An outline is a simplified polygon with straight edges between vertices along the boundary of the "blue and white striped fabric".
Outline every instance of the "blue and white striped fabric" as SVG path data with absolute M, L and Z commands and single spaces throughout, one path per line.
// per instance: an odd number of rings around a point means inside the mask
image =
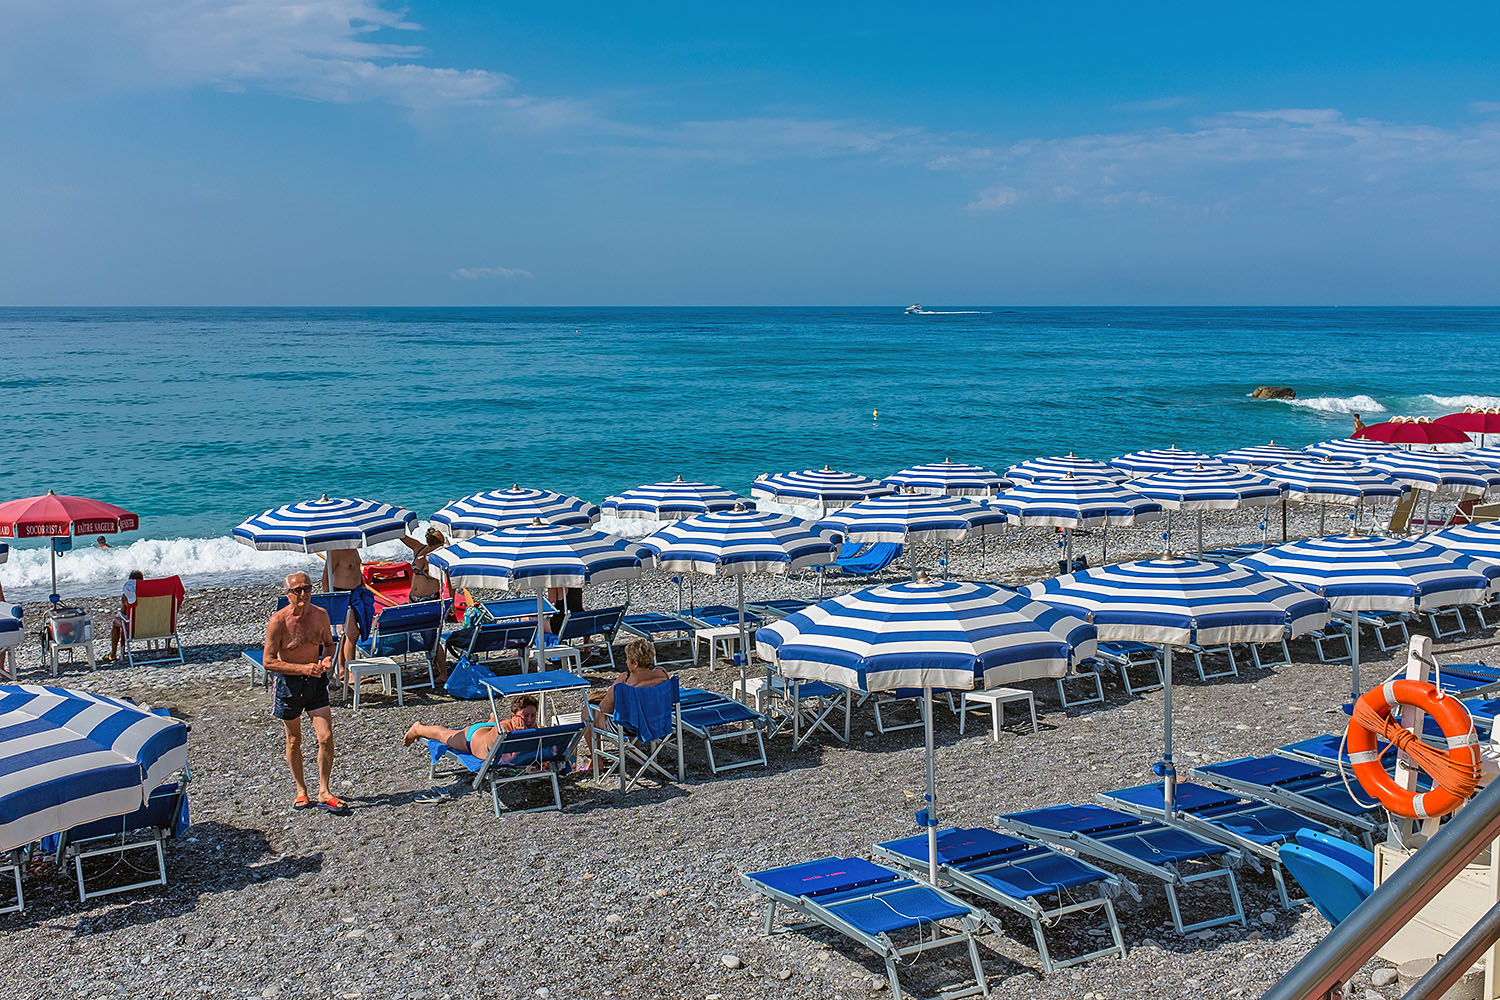
M 64 688 L 29 685 L 0 685 L 0 853 L 88 822 L 127 814 L 143 806 L 152 790 L 187 764 L 187 727 L 180 721 L 156 715 L 123 700 Z
M 838 509 L 870 497 L 889 494 L 893 490 L 874 479 L 862 475 L 825 468 L 764 474 L 760 475 L 752 485 L 751 496 L 758 500 L 798 503 L 827 510 Z
M 0 602 L 0 650 L 17 647 L 23 640 L 25 635 L 24 628 L 24 612 L 21 605 Z
M 1473 461 L 1477 462 L 1494 469 L 1500 469 L 1500 447 L 1481 447 L 1460 453 Z M 3 562 L 3 556 L 0 556 L 0 562 Z
M 943 462 L 913 466 L 902 470 L 884 479 L 883 484 L 889 487 L 921 493 L 954 496 L 990 496 L 1012 484 L 993 470 L 975 465 L 953 462 L 946 458 Z
M 1268 505 L 1279 501 L 1284 487 L 1255 473 L 1241 471 L 1224 465 L 1213 464 L 1189 469 L 1162 472 L 1132 480 L 1129 485 L 1140 494 L 1158 502 L 1167 510 L 1221 510 Z
M 402 507 L 363 499 L 330 498 L 325 495 L 318 499 L 278 507 L 246 520 L 233 530 L 234 537 L 241 543 L 262 551 L 317 552 L 366 547 L 401 538 L 418 525 L 416 515 Z
M 1214 467 L 1220 465 L 1211 456 L 1201 453 L 1179 449 L 1174 446 L 1167 449 L 1151 449 L 1129 453 L 1110 460 L 1108 464 L 1134 477 L 1169 471 L 1193 469 L 1199 466 Z
M 1365 439 L 1344 438 L 1328 440 L 1307 446 L 1304 451 L 1319 458 L 1360 463 L 1397 450 L 1396 445 Z
M 1021 483 L 1072 476 L 1081 479 L 1105 480 L 1118 482 L 1128 478 L 1126 473 L 1098 460 L 1078 457 L 1071 452 L 1064 456 L 1038 457 L 1024 461 L 1010 467 L 1006 473 L 1006 477 L 1016 482 Z
M 1241 558 L 1234 564 L 1301 586 L 1327 599 L 1334 611 L 1411 611 L 1481 602 L 1500 589 L 1500 568 L 1433 544 L 1396 538 L 1356 535 L 1291 541 Z
M 615 496 L 607 497 L 602 505 L 602 516 L 614 518 L 630 518 L 654 520 L 675 520 L 697 514 L 730 509 L 737 504 L 746 504 L 745 498 L 717 485 L 685 481 L 679 475 L 675 480 L 644 485 Z
M 665 526 L 639 543 L 654 554 L 657 567 L 669 572 L 690 571 L 710 575 L 762 573 L 789 574 L 834 561 L 836 546 L 834 532 L 800 518 L 741 509 L 697 515 Z
M 551 587 L 581 587 L 589 583 L 636 579 L 652 559 L 649 549 L 595 529 L 535 522 L 529 525 L 502 529 L 450 544 L 428 555 L 429 574 L 440 579 L 445 572 L 454 585 L 505 590 L 539 591 Z
M 996 498 L 985 502 L 986 506 L 1005 512 L 1008 522 L 1029 526 L 1051 526 L 1067 528 L 1081 528 L 1127 525 L 1155 520 L 1164 516 L 1161 504 L 1138 493 L 1128 485 L 1102 480 L 1065 476 L 1060 478 L 1048 478 L 1018 485 Z
M 489 491 L 473 494 L 447 504 L 433 515 L 431 521 L 446 529 L 450 537 L 460 539 L 505 527 L 524 525 L 535 519 L 550 523 L 578 526 L 590 526 L 600 514 L 600 507 L 576 497 L 551 491 L 514 485 L 509 489 Z
M 781 675 L 808 680 L 820 680 L 864 691 L 927 687 L 961 689 L 980 688 L 1066 674 L 1069 664 L 1095 655 L 1095 630 L 1078 617 L 987 584 L 956 581 L 933 582 L 926 579 L 858 590 L 825 601 L 756 631 L 757 649 L 762 657 L 776 662 Z
M 1500 566 L 1500 521 L 1451 527 L 1420 536 L 1418 540 L 1423 541 Z
M 1239 448 L 1216 456 L 1216 460 L 1223 464 L 1242 469 L 1260 469 L 1285 463 L 1302 461 L 1306 459 L 1306 452 L 1299 450 L 1281 446 L 1272 441 L 1266 445 Z
M 984 535 L 1003 527 L 1006 515 L 970 500 L 959 497 L 920 493 L 903 492 L 860 501 L 818 522 L 820 527 L 831 528 L 847 540 L 854 542 L 882 542 L 947 541 L 960 539 L 970 535 Z
M 1355 504 L 1370 500 L 1396 498 L 1408 492 L 1410 487 L 1373 468 L 1352 463 L 1323 460 L 1292 462 L 1263 469 L 1260 474 L 1286 488 L 1288 499 L 1312 502 Z
M 1135 641 L 1180 645 L 1272 642 L 1323 626 L 1330 619 L 1328 601 L 1297 587 L 1238 566 L 1174 559 L 1158 559 L 1118 564 L 1081 571 L 1023 587 L 1021 592 L 1034 599 L 1080 614 L 1096 627 L 1101 641 Z
M 1500 484 L 1500 471 L 1457 453 L 1430 451 L 1395 451 L 1371 459 L 1366 465 L 1387 473 L 1396 481 L 1406 483 L 1414 487 L 1446 494 L 1483 494 L 1488 488 Z

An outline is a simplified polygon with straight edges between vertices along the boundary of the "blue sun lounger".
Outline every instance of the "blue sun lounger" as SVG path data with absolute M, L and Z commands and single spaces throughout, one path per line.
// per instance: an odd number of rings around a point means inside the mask
M 1332 925 L 1337 926 L 1357 906 L 1373 893 L 1374 856 L 1370 851 L 1307 829 L 1296 833 L 1296 843 L 1285 844 L 1280 850 L 1282 863 L 1305 890 L 1316 908 Z
M 654 612 L 623 616 L 618 629 L 628 635 L 645 639 L 651 642 L 657 653 L 657 665 L 693 663 L 695 659 L 692 642 L 694 631 L 694 625 L 676 616 Z M 677 642 L 686 643 L 688 655 L 676 658 L 665 658 L 662 654 L 664 646 Z
M 1170 825 L 1180 825 L 1201 837 L 1238 849 L 1259 870 L 1258 859 L 1269 863 L 1280 903 L 1289 910 L 1292 905 L 1277 851 L 1301 829 L 1308 828 L 1327 834 L 1332 832 L 1328 827 L 1281 807 L 1244 799 L 1234 793 L 1190 782 L 1181 782 L 1176 785 L 1176 810 Z M 1165 821 L 1164 788 L 1160 782 L 1136 787 L 1101 793 L 1100 800 L 1111 806 L 1148 819 Z
M 764 731 L 769 723 L 765 715 L 719 693 L 692 688 L 680 690 L 680 709 L 683 732 L 703 741 L 705 751 L 712 774 L 756 765 L 767 766 L 764 739 Z M 714 750 L 716 744 L 735 741 L 746 743 L 751 739 L 755 740 L 756 756 L 724 763 L 716 760 Z
M 959 891 L 1007 907 L 1030 921 L 1044 974 L 1110 954 L 1125 955 L 1125 948 L 1112 900 L 1121 890 L 1139 894 L 1128 881 L 1058 851 L 983 828 L 963 829 L 953 828 L 937 833 L 938 876 Z M 1102 910 L 1111 944 L 1094 951 L 1059 961 L 1053 958 L 1043 930 L 1068 914 Z M 874 854 L 921 875 L 927 872 L 929 863 L 928 844 L 925 834 L 875 845 Z M 1094 893 L 1084 897 L 1083 889 Z
M 974 984 L 942 991 L 938 997 L 955 998 L 989 993 L 974 937 L 983 928 L 1000 929 L 993 916 L 966 904 L 947 891 L 925 884 L 899 871 L 858 858 L 829 858 L 742 875 L 742 883 L 769 901 L 762 932 L 769 937 L 775 933 L 778 905 L 806 918 L 784 929 L 799 930 L 819 926 L 838 932 L 882 957 L 894 1000 L 904 997 L 898 974 L 898 964 L 927 950 L 952 946 L 966 946 L 974 977 Z
M 816 602 L 793 599 L 776 599 L 770 600 L 748 602 L 746 606 L 748 610 L 770 619 L 779 619 L 803 610 L 811 606 Z
M 734 606 L 719 604 L 712 604 L 680 610 L 677 615 L 697 628 L 716 628 L 740 624 L 739 610 Z M 763 624 L 763 619 L 747 606 L 745 618 L 746 628 L 752 628 Z
M 1180 828 L 1099 805 L 1088 804 L 1058 806 L 997 816 L 996 825 L 1004 832 L 1045 845 L 1071 850 L 1082 856 L 1162 881 L 1174 926 L 1179 934 L 1233 922 L 1246 923 L 1234 870 L 1245 858 L 1239 850 L 1202 838 Z M 1183 923 L 1178 891 L 1212 881 L 1223 881 L 1231 898 L 1232 911 L 1189 924 Z
M 901 543 L 891 542 L 873 542 L 866 547 L 859 543 L 846 543 L 837 555 L 833 565 L 843 572 L 858 575 L 871 575 L 884 569 L 902 555 L 903 549 Z
M 1157 690 L 1164 687 L 1160 648 L 1147 643 L 1134 641 L 1098 642 L 1097 649 L 1098 660 L 1116 668 L 1128 695 Z M 1132 683 L 1130 670 L 1148 666 L 1154 675 L 1154 681 Z
M 1189 773 L 1195 781 L 1290 810 L 1295 813 L 1353 831 L 1370 847 L 1384 828 L 1385 813 L 1376 806 L 1360 802 L 1351 796 L 1340 775 L 1329 770 L 1327 765 L 1273 754 L 1196 766 Z
M 439 741 L 427 739 L 430 759 L 429 780 L 436 779 L 439 763 L 446 757 L 455 760 L 473 775 L 472 786 L 476 792 L 489 780 L 494 812 L 497 819 L 502 813 L 499 791 L 501 785 L 529 781 L 551 781 L 552 804 L 533 808 L 508 810 L 512 812 L 531 812 L 562 809 L 559 775 L 569 772 L 583 729 L 581 722 L 573 724 L 501 733 L 485 759 L 456 751 Z

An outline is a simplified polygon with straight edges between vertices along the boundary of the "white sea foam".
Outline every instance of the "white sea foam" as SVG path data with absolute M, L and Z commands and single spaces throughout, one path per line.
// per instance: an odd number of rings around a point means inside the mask
M 188 589 L 276 582 L 287 573 L 302 570 L 318 577 L 323 564 L 317 556 L 294 552 L 259 552 L 239 543 L 229 536 L 204 538 L 140 539 L 129 544 L 97 549 L 90 538 L 75 538 L 75 549 L 57 557 L 58 588 L 63 597 L 115 595 L 131 570 L 141 570 L 147 578 L 180 575 Z M 8 601 L 43 600 L 52 587 L 48 547 L 12 548 L 8 562 L 0 566 L 0 576 Z M 405 558 L 410 552 L 398 541 L 363 550 L 365 559 Z
M 1487 408 L 1500 408 L 1500 396 L 1482 395 L 1458 395 L 1446 396 L 1431 394 L 1422 394 L 1419 399 L 1442 409 L 1444 413 L 1458 411 L 1468 407 Z
M 1360 394 L 1346 397 L 1325 396 L 1277 400 L 1288 405 L 1308 409 L 1331 417 L 1357 414 L 1380 414 L 1388 412 L 1388 408 L 1369 395 Z

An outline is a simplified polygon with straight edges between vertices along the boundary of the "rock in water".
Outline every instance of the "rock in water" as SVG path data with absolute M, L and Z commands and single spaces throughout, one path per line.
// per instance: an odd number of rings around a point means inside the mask
M 1255 388 L 1251 394 L 1251 399 L 1296 399 L 1296 392 L 1294 388 L 1286 386 L 1262 385 Z

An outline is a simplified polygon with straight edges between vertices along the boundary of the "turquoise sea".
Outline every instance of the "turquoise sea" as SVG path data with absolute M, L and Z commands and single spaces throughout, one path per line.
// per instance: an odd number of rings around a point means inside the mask
M 1138 448 L 1174 445 L 1213 452 L 1271 440 L 1296 446 L 1349 432 L 1355 410 L 1370 418 L 1500 404 L 1499 309 L 1282 309 L 1028 308 L 928 305 L 932 310 L 979 310 L 977 314 L 906 316 L 900 308 L 552 308 L 2 309 L 0 319 L 6 362 L 0 383 L 9 416 L 8 453 L 0 468 L 0 499 L 56 490 L 111 500 L 140 513 L 142 530 L 117 540 L 143 559 L 150 539 L 163 561 L 206 579 L 255 571 L 223 536 L 244 517 L 276 504 L 319 495 L 361 495 L 403 504 L 423 515 L 464 493 L 521 483 L 600 499 L 614 491 L 680 474 L 746 492 L 757 473 L 826 465 L 875 475 L 946 457 L 1002 468 L 1025 457 L 1068 452 L 1104 458 Z M 74 552 L 59 563 L 76 585 L 121 577 L 130 556 Z M 10 596 L 38 584 L 43 554 L 22 551 L 0 570 Z M 1295 403 L 1251 401 L 1247 393 L 1263 382 L 1296 387 Z

